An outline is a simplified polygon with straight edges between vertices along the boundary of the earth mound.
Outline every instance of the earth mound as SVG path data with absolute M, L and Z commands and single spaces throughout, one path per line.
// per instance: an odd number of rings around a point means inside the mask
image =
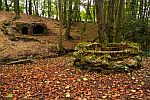
M 1 23 L 0 38 L 0 64 L 6 64 L 23 63 L 30 62 L 34 59 L 46 57 L 49 57 L 56 56 L 57 50 L 57 46 L 52 44 L 47 41 L 45 41 L 39 38 L 33 37 L 35 36 L 30 36 L 22 34 L 20 34 L 16 31 L 13 28 L 13 24 L 10 23 L 13 23 L 9 21 L 6 21 L 2 22 Z M 5 26 L 4 24 L 5 23 Z

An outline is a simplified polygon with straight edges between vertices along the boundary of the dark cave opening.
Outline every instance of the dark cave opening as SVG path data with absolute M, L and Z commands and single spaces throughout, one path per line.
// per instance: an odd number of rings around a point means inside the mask
M 21 31 L 23 35 L 27 35 L 28 33 L 28 27 L 22 27 Z
M 35 26 L 34 26 L 33 30 L 33 34 L 44 34 L 44 29 L 41 25 L 37 25 Z

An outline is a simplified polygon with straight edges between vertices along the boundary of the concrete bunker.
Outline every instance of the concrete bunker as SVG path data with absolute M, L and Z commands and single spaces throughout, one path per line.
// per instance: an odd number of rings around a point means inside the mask
M 15 28 L 17 32 L 23 35 L 44 35 L 48 34 L 48 32 L 47 25 L 41 22 L 30 22 L 18 21 L 14 24 L 16 24 Z

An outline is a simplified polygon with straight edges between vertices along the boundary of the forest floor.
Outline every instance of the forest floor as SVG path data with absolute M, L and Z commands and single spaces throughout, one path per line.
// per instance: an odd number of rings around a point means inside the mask
M 14 100 L 43 100 L 71 100 L 119 100 L 150 100 L 150 57 L 143 57 L 143 68 L 139 69 L 132 72 L 124 73 L 111 73 L 106 75 L 101 73 L 93 72 L 89 72 L 85 70 L 81 70 L 73 66 L 73 58 L 69 55 L 70 56 L 65 56 L 53 58 L 45 58 L 47 59 L 36 60 L 32 63 L 25 64 L 9 65 L 1 65 L 0 76 L 0 99 L 11 98 Z M 69 48 L 73 48 L 78 43 L 82 41 L 90 41 L 94 39 L 93 34 L 95 34 L 95 29 L 93 24 L 88 26 L 86 32 L 82 33 L 83 23 L 72 29 L 71 35 L 76 39 L 71 41 L 67 41 L 63 38 L 63 43 L 65 47 Z M 44 18 L 34 17 L 32 16 L 22 15 L 23 19 L 28 21 L 32 20 L 36 20 L 44 22 L 48 25 L 52 32 L 51 36 L 36 36 L 38 38 L 49 41 L 49 43 L 57 44 L 58 36 L 59 29 L 58 24 L 55 20 L 51 20 Z M 13 14 L 7 13 L 1 13 L 0 16 L 3 19 L 12 19 Z

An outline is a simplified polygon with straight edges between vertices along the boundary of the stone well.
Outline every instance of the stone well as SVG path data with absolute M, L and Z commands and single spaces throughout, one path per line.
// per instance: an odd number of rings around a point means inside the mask
M 139 68 L 142 66 L 142 57 L 140 47 L 141 46 L 137 43 L 130 42 L 118 43 L 110 43 L 106 46 L 102 45 L 99 43 L 90 43 L 84 42 L 86 43 L 81 43 L 76 46 L 75 49 L 76 50 L 73 55 L 74 55 L 74 65 L 82 69 L 87 69 L 92 70 L 94 69 L 102 71 L 104 70 L 123 71 L 129 71 L 130 69 Z

